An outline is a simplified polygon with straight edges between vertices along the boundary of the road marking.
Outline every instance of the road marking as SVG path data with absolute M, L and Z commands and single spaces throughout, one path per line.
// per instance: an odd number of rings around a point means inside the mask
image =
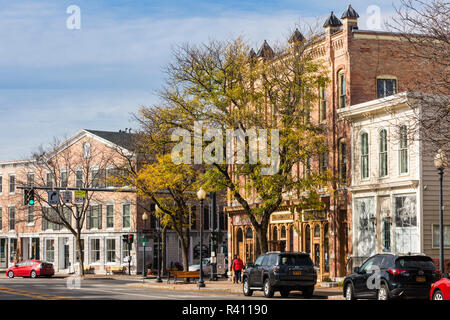
M 64 296 L 60 296 L 51 294 L 47 294 L 36 292 L 22 290 L 13 288 L 5 287 L 0 287 L 0 292 L 1 292 L 14 295 L 19 295 L 37 299 L 46 300 L 74 300 L 75 298 L 68 297 Z

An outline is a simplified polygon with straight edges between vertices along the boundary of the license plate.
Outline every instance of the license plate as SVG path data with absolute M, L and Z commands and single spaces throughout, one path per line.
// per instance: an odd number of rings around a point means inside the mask
M 416 282 L 425 282 L 426 280 L 426 278 L 424 277 L 416 277 Z
M 295 271 L 294 270 L 293 275 L 301 275 L 301 271 Z

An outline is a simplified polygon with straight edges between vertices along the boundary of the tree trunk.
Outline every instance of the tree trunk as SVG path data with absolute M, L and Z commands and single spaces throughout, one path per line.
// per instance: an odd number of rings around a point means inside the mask
M 163 227 L 161 231 L 161 270 L 162 276 L 166 276 L 167 272 L 166 273 L 167 268 L 166 263 L 166 227 Z
M 81 245 L 81 236 L 79 232 L 76 236 L 77 253 L 78 257 L 79 265 L 80 276 L 84 276 L 84 258 L 82 254 Z

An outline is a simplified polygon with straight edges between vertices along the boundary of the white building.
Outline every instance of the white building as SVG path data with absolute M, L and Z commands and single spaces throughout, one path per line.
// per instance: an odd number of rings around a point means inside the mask
M 352 257 L 356 265 L 366 258 L 376 253 L 386 252 L 401 253 L 425 253 L 437 260 L 439 256 L 439 177 L 433 163 L 434 154 L 423 152 L 424 146 L 413 127 L 414 109 L 414 101 L 413 94 L 401 93 L 395 95 L 355 105 L 338 110 L 339 118 L 350 121 L 351 131 L 351 182 L 353 225 L 353 248 Z M 445 256 L 450 259 L 450 215 L 444 213 Z M 446 172 L 449 178 L 444 177 L 444 204 L 450 205 L 450 172 Z

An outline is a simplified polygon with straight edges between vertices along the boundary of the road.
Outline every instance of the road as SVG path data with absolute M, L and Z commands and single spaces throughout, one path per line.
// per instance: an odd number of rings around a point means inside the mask
M 205 291 L 205 292 L 169 290 L 145 288 L 139 288 L 127 286 L 127 284 L 136 283 L 135 281 L 111 279 L 89 279 L 81 280 L 78 288 L 70 288 L 66 278 L 40 278 L 36 279 L 26 278 L 16 278 L 12 279 L 4 278 L 0 278 L 0 300 L 66 300 L 70 299 L 83 300 L 193 300 L 247 300 L 264 299 L 262 292 L 255 292 L 253 297 L 246 297 L 241 294 Z M 300 293 L 293 292 L 288 299 L 303 299 Z M 326 296 L 322 295 L 318 291 L 312 299 L 326 299 Z M 280 300 L 284 298 L 276 295 L 274 299 Z

